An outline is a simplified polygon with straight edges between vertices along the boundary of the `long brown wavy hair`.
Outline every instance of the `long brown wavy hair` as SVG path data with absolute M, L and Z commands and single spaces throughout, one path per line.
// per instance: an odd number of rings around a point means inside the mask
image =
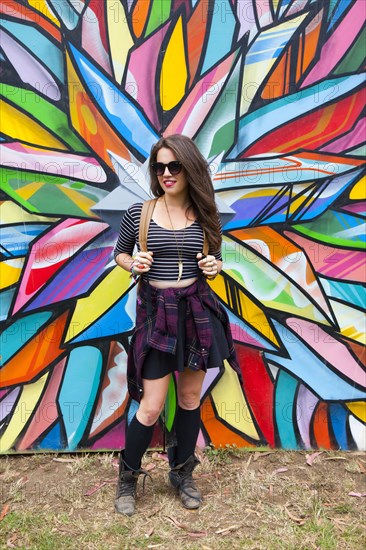
M 196 217 L 204 231 L 208 242 L 210 251 L 216 252 L 220 250 L 222 241 L 221 230 L 209 168 L 208 163 L 192 140 L 184 135 L 175 134 L 167 137 L 163 137 L 152 147 L 151 151 L 149 169 L 151 191 L 154 197 L 159 197 L 165 194 L 160 185 L 157 176 L 152 172 L 151 164 L 156 162 L 158 151 L 163 148 L 169 148 L 175 155 L 177 160 L 180 161 L 185 171 L 188 184 L 189 194 Z

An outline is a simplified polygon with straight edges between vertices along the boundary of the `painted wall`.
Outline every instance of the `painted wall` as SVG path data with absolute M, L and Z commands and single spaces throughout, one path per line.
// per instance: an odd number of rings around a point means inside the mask
M 134 323 L 135 291 L 127 274 L 113 264 L 112 253 L 121 215 L 131 203 L 147 198 L 146 161 L 152 144 L 163 134 L 182 133 L 192 137 L 210 162 L 217 200 L 224 224 L 224 272 L 211 284 L 229 312 L 244 379 L 242 388 L 230 368 L 207 374 L 202 401 L 202 428 L 199 444 L 339 449 L 365 448 L 365 182 L 363 175 L 366 132 L 362 115 L 365 97 L 364 85 L 365 1 L 357 0 L 1 0 L 1 46 L 1 275 L 0 451 L 110 449 L 123 446 L 125 419 L 136 411 L 126 392 L 126 350 Z M 174 417 L 175 387 L 172 380 L 166 410 L 168 430 Z M 162 426 L 158 426 L 152 444 L 162 443 Z

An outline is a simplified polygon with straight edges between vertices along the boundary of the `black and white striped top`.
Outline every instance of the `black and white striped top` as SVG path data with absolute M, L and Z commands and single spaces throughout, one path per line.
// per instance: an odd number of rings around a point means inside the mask
M 149 273 L 149 278 L 155 280 L 177 280 L 178 276 L 178 266 L 179 258 L 177 248 L 177 244 L 183 261 L 183 270 L 182 279 L 186 279 L 198 276 L 200 272 L 196 255 L 203 250 L 203 232 L 199 223 L 195 221 L 185 229 L 173 230 L 167 229 L 160 226 L 152 219 L 150 223 L 147 242 L 148 250 L 153 252 L 153 263 Z M 132 256 L 135 246 L 139 249 L 139 227 L 142 208 L 142 203 L 136 203 L 128 209 L 122 219 L 119 236 L 114 251 L 114 257 L 121 253 L 126 253 Z M 210 251 L 218 260 L 222 259 L 221 252 L 214 254 Z

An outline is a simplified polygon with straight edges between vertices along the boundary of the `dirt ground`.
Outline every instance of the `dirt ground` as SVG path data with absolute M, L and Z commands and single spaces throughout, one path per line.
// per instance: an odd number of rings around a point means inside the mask
M 198 452 L 201 462 L 194 475 L 204 496 L 202 507 L 197 511 L 184 510 L 167 481 L 168 464 L 164 454 L 152 451 L 145 456 L 143 466 L 151 473 L 152 480 L 146 479 L 144 491 L 140 477 L 136 515 L 130 518 L 115 514 L 113 506 L 118 460 L 117 453 L 66 454 L 47 454 L 0 457 L 0 548 L 49 549 L 133 549 L 142 548 L 211 550 L 216 549 L 348 549 L 357 550 L 366 548 L 366 455 L 360 452 L 299 452 L 266 450 L 209 449 Z

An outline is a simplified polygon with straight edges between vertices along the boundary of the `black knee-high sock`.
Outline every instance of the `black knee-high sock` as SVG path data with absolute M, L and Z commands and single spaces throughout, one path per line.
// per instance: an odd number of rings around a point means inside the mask
M 178 406 L 175 424 L 177 443 L 177 447 L 176 464 L 183 464 L 190 456 L 194 454 L 195 449 L 199 432 L 201 419 L 200 418 L 200 408 L 192 410 L 187 410 L 183 409 Z
M 150 444 L 154 429 L 154 425 L 150 426 L 146 426 L 139 422 L 136 415 L 131 422 L 127 429 L 125 449 L 124 452 L 124 461 L 129 469 L 138 470 L 141 465 L 141 460 L 149 445 Z

